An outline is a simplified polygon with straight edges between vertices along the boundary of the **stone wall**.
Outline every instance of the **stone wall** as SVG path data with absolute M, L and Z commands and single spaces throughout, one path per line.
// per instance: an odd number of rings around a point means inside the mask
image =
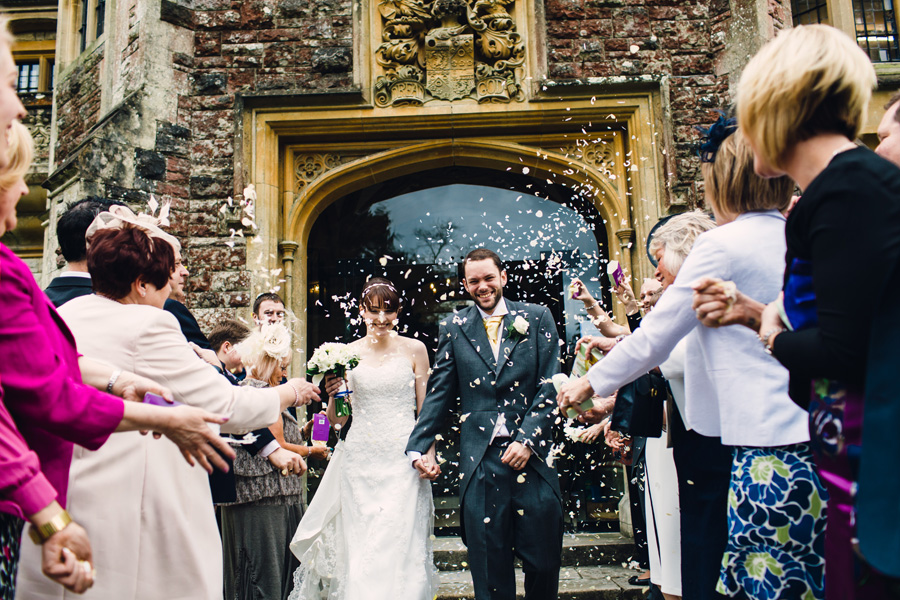
M 59 133 L 56 139 L 55 156 L 59 158 L 70 156 L 75 148 L 86 139 L 86 134 L 98 123 L 101 113 L 101 68 L 104 55 L 104 48 L 101 44 L 79 60 L 66 77 L 60 79 L 56 84 L 55 99 L 57 110 L 56 128 Z

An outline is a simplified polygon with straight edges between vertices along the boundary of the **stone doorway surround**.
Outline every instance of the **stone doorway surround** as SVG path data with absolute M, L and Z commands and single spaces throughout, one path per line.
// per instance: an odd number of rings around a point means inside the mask
M 247 106 L 244 115 L 244 161 L 248 183 L 254 183 L 258 196 L 255 210 L 259 236 L 247 241 L 252 294 L 267 290 L 272 283 L 263 273 L 281 271 L 283 295 L 297 317 L 298 347 L 306 346 L 307 259 L 306 242 L 316 218 L 329 204 L 356 190 L 416 172 L 455 165 L 519 171 L 582 191 L 592 200 L 606 226 L 611 259 L 617 259 L 630 274 L 635 288 L 653 272 L 643 250 L 648 232 L 665 210 L 666 145 L 660 121 L 660 94 L 658 89 L 623 96 L 590 96 L 529 102 L 522 105 L 427 105 L 423 107 L 393 107 L 388 111 L 369 105 L 288 108 Z M 296 356 L 295 370 L 305 357 Z M 625 319 L 619 307 L 615 317 Z

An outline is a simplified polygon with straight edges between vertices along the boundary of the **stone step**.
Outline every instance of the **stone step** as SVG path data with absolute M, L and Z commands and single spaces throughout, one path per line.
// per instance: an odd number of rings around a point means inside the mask
M 586 533 L 566 534 L 563 539 L 562 566 L 567 567 L 575 567 L 605 565 L 619 566 L 630 562 L 634 553 L 634 544 L 632 539 L 623 537 L 617 532 L 604 532 L 602 533 Z M 440 571 L 456 571 L 468 569 L 466 548 L 459 537 L 437 537 L 434 541 L 434 562 Z
M 601 566 L 563 567 L 560 572 L 559 600 L 635 600 L 647 598 L 650 588 L 628 585 L 628 579 L 638 571 L 620 566 L 599 565 Z M 435 600 L 472 600 L 475 596 L 469 571 L 442 571 L 440 575 L 440 586 Z M 524 576 L 521 569 L 516 569 L 517 598 L 524 599 Z

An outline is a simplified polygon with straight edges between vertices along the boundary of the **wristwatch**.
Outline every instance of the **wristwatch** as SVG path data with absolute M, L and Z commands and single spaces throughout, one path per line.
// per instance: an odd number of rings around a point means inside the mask
M 63 509 L 47 522 L 39 526 L 32 525 L 29 529 L 29 535 L 36 545 L 40 545 L 47 541 L 54 534 L 62 530 L 72 522 L 72 519 L 67 511 Z

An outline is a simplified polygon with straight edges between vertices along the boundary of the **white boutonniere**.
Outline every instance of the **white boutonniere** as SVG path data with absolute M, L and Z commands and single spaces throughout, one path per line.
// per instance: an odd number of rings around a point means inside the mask
M 527 334 L 529 327 L 529 322 L 519 314 L 507 328 L 507 332 L 510 337 L 523 337 Z

